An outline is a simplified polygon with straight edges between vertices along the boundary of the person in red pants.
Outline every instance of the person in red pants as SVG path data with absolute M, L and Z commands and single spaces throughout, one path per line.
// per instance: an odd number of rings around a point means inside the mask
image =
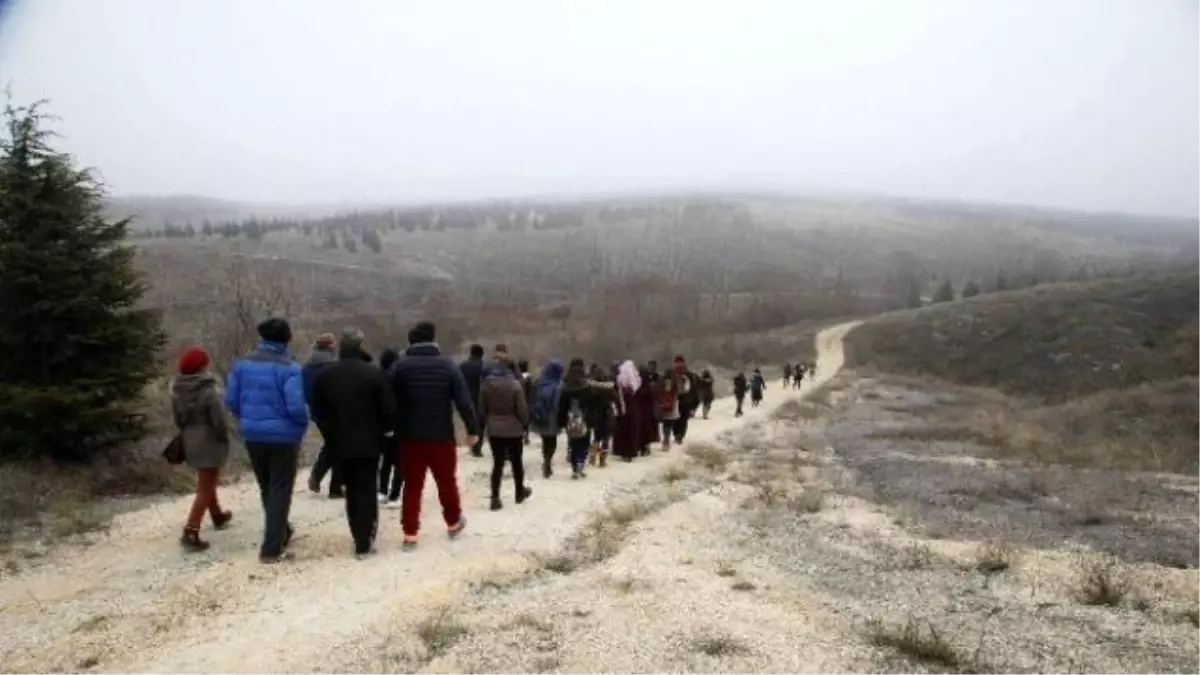
M 435 341 L 436 329 L 431 322 L 420 322 L 410 332 L 407 354 L 392 367 L 392 384 L 399 411 L 396 434 L 401 450 L 404 481 L 401 500 L 401 522 L 404 534 L 403 546 L 406 550 L 416 547 L 420 526 L 421 500 L 427 471 L 433 475 L 449 536 L 456 539 L 467 525 L 462 510 L 456 474 L 458 460 L 452 409 L 457 411 L 466 429 L 468 446 L 474 447 L 478 438 L 478 420 L 467 384 L 457 365 L 442 354 Z

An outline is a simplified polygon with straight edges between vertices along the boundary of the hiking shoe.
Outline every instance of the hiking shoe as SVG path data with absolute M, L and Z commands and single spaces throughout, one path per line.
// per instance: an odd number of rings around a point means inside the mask
M 386 505 L 389 500 L 387 494 L 381 493 L 377 495 L 377 500 L 380 505 Z
M 532 489 L 527 486 L 523 486 L 518 492 L 515 498 L 516 503 L 520 504 L 527 500 L 532 494 Z
M 210 544 L 200 538 L 198 530 L 190 528 L 185 528 L 183 534 L 180 539 L 180 543 L 186 553 L 197 553 L 206 551 L 210 548 Z
M 549 479 L 553 474 L 550 462 L 544 460 L 542 469 L 543 477 Z
M 293 559 L 293 554 L 284 550 L 280 554 L 271 556 L 265 555 L 260 555 L 259 559 L 260 563 L 268 565 L 278 564 L 289 561 Z
M 332 500 L 343 499 L 345 498 L 345 493 L 343 489 L 339 489 L 337 490 L 331 490 L 328 495 L 328 498 Z
M 320 481 L 318 481 L 313 477 L 308 478 L 308 488 L 310 492 L 318 494 L 321 492 Z
M 418 537 L 415 535 L 404 535 L 402 543 L 402 549 L 405 551 L 411 551 L 416 549 L 418 542 Z
M 378 551 L 373 544 L 365 548 L 357 547 L 356 545 L 355 555 L 356 559 L 361 560 L 367 559 Z
M 281 547 L 285 550 L 289 545 L 294 536 L 295 532 L 294 528 L 288 523 L 285 533 Z
M 228 526 L 233 517 L 233 513 L 227 510 L 219 512 L 211 518 L 214 530 L 223 530 Z
M 464 531 L 467 524 L 467 520 L 465 516 L 461 516 L 457 524 L 448 528 L 447 530 L 449 538 L 456 539 Z
M 401 503 L 400 499 L 393 499 L 387 498 L 383 503 L 384 508 L 391 509 L 397 509 L 401 508 Z
M 490 501 L 490 511 L 498 511 L 503 508 L 503 504 L 499 497 L 492 497 Z

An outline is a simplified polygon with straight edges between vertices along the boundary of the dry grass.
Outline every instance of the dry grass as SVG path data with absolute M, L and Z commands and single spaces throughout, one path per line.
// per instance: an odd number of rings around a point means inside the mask
M 468 633 L 467 628 L 456 619 L 450 607 L 442 607 L 420 622 L 416 629 L 417 635 L 426 649 L 428 657 L 431 660 L 445 653 Z
M 716 573 L 719 577 L 727 578 L 737 576 L 737 571 L 732 562 L 726 561 L 720 561 L 718 565 Z
M 778 421 L 801 422 L 810 422 L 820 418 L 825 413 L 820 407 L 807 401 L 792 399 L 782 404 L 770 414 L 770 419 Z
M 662 509 L 677 494 L 670 497 L 644 496 L 636 501 L 624 502 L 594 514 L 578 533 L 569 540 L 559 553 L 541 559 L 542 569 L 560 574 L 569 574 L 585 566 L 596 564 L 612 557 L 619 552 L 627 539 L 634 524 L 645 517 Z
M 806 487 L 798 494 L 791 496 L 787 501 L 788 508 L 794 512 L 806 514 L 813 514 L 819 512 L 824 508 L 825 500 L 825 495 L 823 491 L 819 489 L 811 487 Z
M 1115 558 L 1102 556 L 1093 558 L 1085 558 L 1080 561 L 1078 596 L 1081 602 L 1088 605 L 1116 607 L 1130 594 L 1132 582 L 1128 573 Z
M 731 586 L 731 590 L 742 592 L 747 592 L 756 590 L 756 585 L 746 580 L 741 580 L 734 582 Z
M 710 471 L 723 471 L 729 464 L 729 455 L 723 448 L 707 443 L 693 443 L 686 446 L 684 450 L 686 455 L 700 464 Z
M 900 561 L 903 568 L 912 570 L 923 569 L 927 569 L 933 567 L 937 561 L 937 556 L 929 546 L 920 542 L 912 542 L 901 550 Z
M 1014 565 L 1017 559 L 1017 551 L 1009 544 L 1002 540 L 993 540 L 984 543 L 979 546 L 975 553 L 973 564 L 973 568 L 985 574 L 996 574 L 1007 570 Z
M 922 622 L 911 617 L 902 625 L 888 624 L 876 618 L 867 623 L 867 638 L 876 646 L 893 649 L 905 657 L 920 662 L 941 666 L 955 672 L 974 673 L 999 672 L 996 668 L 981 661 L 979 648 L 972 655 L 959 649 L 948 640 L 944 633 L 930 622 Z
M 691 641 L 691 650 L 711 657 L 734 656 L 748 653 L 749 649 L 740 641 L 731 635 L 724 633 L 705 633 L 694 637 Z
M 663 482 L 671 485 L 688 478 L 688 474 L 685 469 L 677 465 L 672 465 L 663 473 L 662 478 Z

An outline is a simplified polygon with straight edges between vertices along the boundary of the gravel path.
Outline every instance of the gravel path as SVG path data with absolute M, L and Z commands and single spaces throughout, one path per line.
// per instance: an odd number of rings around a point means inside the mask
M 341 504 L 298 490 L 291 515 L 299 534 L 293 546 L 297 560 L 268 568 L 256 562 L 261 513 L 254 483 L 244 481 L 222 492 L 223 505 L 236 511 L 235 525 L 225 532 L 207 534 L 214 547 L 204 555 L 184 556 L 175 541 L 190 499 L 172 499 L 119 517 L 108 534 L 90 547 L 60 550 L 52 561 L 0 581 L 0 660 L 5 671 L 271 672 L 332 671 L 368 663 L 379 655 L 362 651 L 402 627 L 413 627 L 494 578 L 525 575 L 541 558 L 559 550 L 620 491 L 643 483 L 683 460 L 679 452 L 594 471 L 580 484 L 561 475 L 534 483 L 534 497 L 521 507 L 509 503 L 502 512 L 487 512 L 487 464 L 462 455 L 460 482 L 470 523 L 469 531 L 454 543 L 440 535 L 435 490 L 430 483 L 424 507 L 425 533 L 418 551 L 400 552 L 399 512 L 384 510 L 378 555 L 364 561 L 354 560 Z M 769 407 L 752 410 L 741 420 L 733 419 L 733 400 L 720 399 L 709 421 L 694 421 L 688 443 L 714 442 L 726 431 L 767 418 Z M 842 365 L 841 339 L 855 324 L 843 324 L 818 335 L 818 373 L 798 395 L 809 392 L 836 373 Z

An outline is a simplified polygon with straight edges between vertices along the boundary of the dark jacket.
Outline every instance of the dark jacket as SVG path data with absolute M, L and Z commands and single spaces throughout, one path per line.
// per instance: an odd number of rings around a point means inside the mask
M 522 436 L 529 422 L 529 410 L 525 395 L 519 382 L 505 369 L 501 372 L 488 373 L 481 386 L 479 414 L 481 425 L 489 438 L 518 438 Z
M 379 457 L 386 444 L 385 435 L 395 430 L 397 409 L 393 392 L 381 370 L 363 359 L 358 349 L 341 353 L 339 360 L 319 373 L 314 382 L 312 413 L 328 447 L 336 457 L 350 459 Z
M 306 401 L 311 409 L 313 388 L 317 375 L 323 370 L 336 363 L 338 359 L 336 352 L 332 349 L 318 349 L 314 350 L 308 361 L 303 365 L 302 374 Z
M 391 380 L 398 410 L 397 433 L 399 440 L 454 441 L 455 436 L 451 405 L 457 410 L 469 435 L 478 435 L 478 421 L 468 388 L 458 367 L 448 358 L 442 355 L 435 343 L 420 343 L 408 347 L 404 357 L 393 365 Z
M 584 414 L 587 422 L 588 411 L 594 409 L 596 396 L 586 379 L 569 377 L 563 380 L 558 406 L 557 425 L 558 429 L 565 429 L 568 421 L 569 412 L 573 403 L 577 403 Z
M 221 468 L 230 452 L 229 432 L 224 409 L 215 379 L 210 374 L 202 373 L 191 375 L 181 375 L 174 380 L 171 387 L 173 420 L 182 438 L 186 462 L 191 467 L 197 469 Z
M 614 423 L 615 409 L 620 405 L 619 394 L 615 383 L 607 381 L 590 381 L 591 401 L 586 413 L 588 426 L 605 434 L 610 433 Z
M 237 361 L 228 374 L 225 401 L 227 407 L 239 423 L 242 438 L 248 442 L 283 444 L 298 444 L 303 439 L 309 422 L 301 366 L 292 360 L 287 353 L 285 344 L 263 340 L 254 352 Z
M 484 364 L 482 360 L 478 358 L 468 358 L 460 363 L 458 367 L 469 391 L 472 403 L 476 409 L 479 407 L 479 399 L 483 376 Z
M 733 379 L 733 389 L 735 396 L 741 397 L 745 395 L 747 390 L 747 381 L 744 374 L 738 373 Z
M 714 379 L 710 373 L 704 372 L 698 379 L 696 385 L 700 402 L 705 403 L 711 403 L 714 398 Z

